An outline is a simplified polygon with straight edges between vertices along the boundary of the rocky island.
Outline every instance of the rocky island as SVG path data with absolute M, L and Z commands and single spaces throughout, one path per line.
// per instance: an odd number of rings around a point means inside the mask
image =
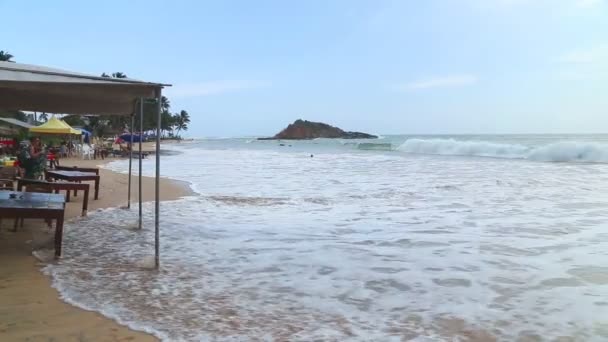
M 259 138 L 259 140 L 302 140 L 320 138 L 330 138 L 353 139 L 375 139 L 379 137 L 366 133 L 345 131 L 339 128 L 320 122 L 314 122 L 298 119 L 273 137 Z

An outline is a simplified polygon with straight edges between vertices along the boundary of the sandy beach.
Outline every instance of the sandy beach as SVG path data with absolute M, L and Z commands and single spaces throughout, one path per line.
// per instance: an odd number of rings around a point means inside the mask
M 0 341 L 156 341 L 156 337 L 131 330 L 99 314 L 74 307 L 61 301 L 58 293 L 51 285 L 50 279 L 41 273 L 40 268 L 45 265 L 32 256 L 32 251 L 52 240 L 53 235 L 41 220 L 26 220 L 25 226 L 16 233 L 10 231 L 14 220 L 5 220 L 0 227 L 0 259 L 2 263 L 0 270 Z M 89 212 L 102 208 L 122 206 L 126 203 L 128 176 L 101 169 L 100 200 L 89 200 Z M 186 184 L 163 179 L 161 183 L 161 200 L 173 200 L 189 194 L 190 190 Z M 72 166 L 93 167 L 115 160 L 112 158 L 104 160 L 90 160 L 68 159 L 61 160 L 61 165 Z M 66 219 L 71 220 L 78 220 L 82 204 L 82 194 L 66 205 Z M 143 178 L 143 201 L 149 201 L 154 199 L 154 178 Z M 132 190 L 135 209 L 137 198 L 137 182 L 134 176 Z M 63 233 L 69 235 L 69 229 Z M 148 151 L 151 146 L 145 146 Z

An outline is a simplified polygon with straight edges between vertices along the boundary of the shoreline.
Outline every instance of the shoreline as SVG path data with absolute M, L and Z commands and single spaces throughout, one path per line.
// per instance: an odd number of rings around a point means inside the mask
M 52 278 L 42 273 L 42 269 L 46 264 L 40 261 L 31 253 L 40 247 L 49 245 L 53 238 L 53 233 L 49 231 L 42 220 L 26 220 L 26 224 L 15 233 L 8 231 L 12 228 L 13 220 L 5 220 L 0 227 L 0 259 L 3 265 L 0 269 L 0 333 L 1 341 L 20 341 L 24 340 L 63 341 L 160 341 L 157 337 L 145 332 L 134 330 L 97 312 L 83 309 L 63 301 L 62 296 L 53 286 Z M 89 199 L 89 212 L 101 209 L 125 206 L 127 198 L 128 175 L 116 172 L 100 167 L 100 199 L 96 200 Z M 195 193 L 187 182 L 161 177 L 161 201 L 175 200 Z M 59 161 L 66 166 L 97 167 L 119 159 L 87 160 L 69 158 Z M 81 196 L 66 204 L 66 221 L 77 222 L 82 204 Z M 154 178 L 143 176 L 142 181 L 142 200 L 146 202 L 154 201 Z M 132 178 L 132 204 L 137 205 L 137 178 L 134 174 Z M 69 230 L 65 230 L 64 235 L 69 235 Z

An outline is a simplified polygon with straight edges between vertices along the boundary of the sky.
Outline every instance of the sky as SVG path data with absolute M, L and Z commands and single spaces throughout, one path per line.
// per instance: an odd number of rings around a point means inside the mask
M 260 136 L 273 134 L 298 118 L 329 123 L 345 129 L 384 134 L 608 133 L 608 0 L 309 0 L 305 1 L 237 0 L 196 1 L 178 0 L 36 1 L 0 0 L 0 50 L 9 51 L 17 62 L 41 65 L 94 74 L 122 71 L 131 78 L 173 84 L 163 92 L 170 99 L 172 111 L 188 110 L 192 120 L 188 137 Z

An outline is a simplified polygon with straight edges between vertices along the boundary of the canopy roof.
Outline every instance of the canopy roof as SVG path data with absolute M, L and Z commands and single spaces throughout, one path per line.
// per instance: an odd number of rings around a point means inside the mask
M 81 131 L 73 128 L 69 125 L 63 121 L 58 119 L 53 115 L 47 122 L 41 125 L 34 127 L 30 128 L 30 133 L 49 134 L 71 134 L 80 135 Z
M 18 110 L 73 114 L 88 114 L 129 115 L 135 112 L 137 98 L 154 98 L 160 89 L 169 84 L 152 83 L 129 79 L 108 78 L 44 67 L 10 62 L 0 62 L 0 110 Z
M 18 126 L 24 128 L 29 128 L 27 129 L 34 127 L 34 126 L 26 122 L 12 118 L 0 118 L 0 121 L 3 121 L 11 125 Z

